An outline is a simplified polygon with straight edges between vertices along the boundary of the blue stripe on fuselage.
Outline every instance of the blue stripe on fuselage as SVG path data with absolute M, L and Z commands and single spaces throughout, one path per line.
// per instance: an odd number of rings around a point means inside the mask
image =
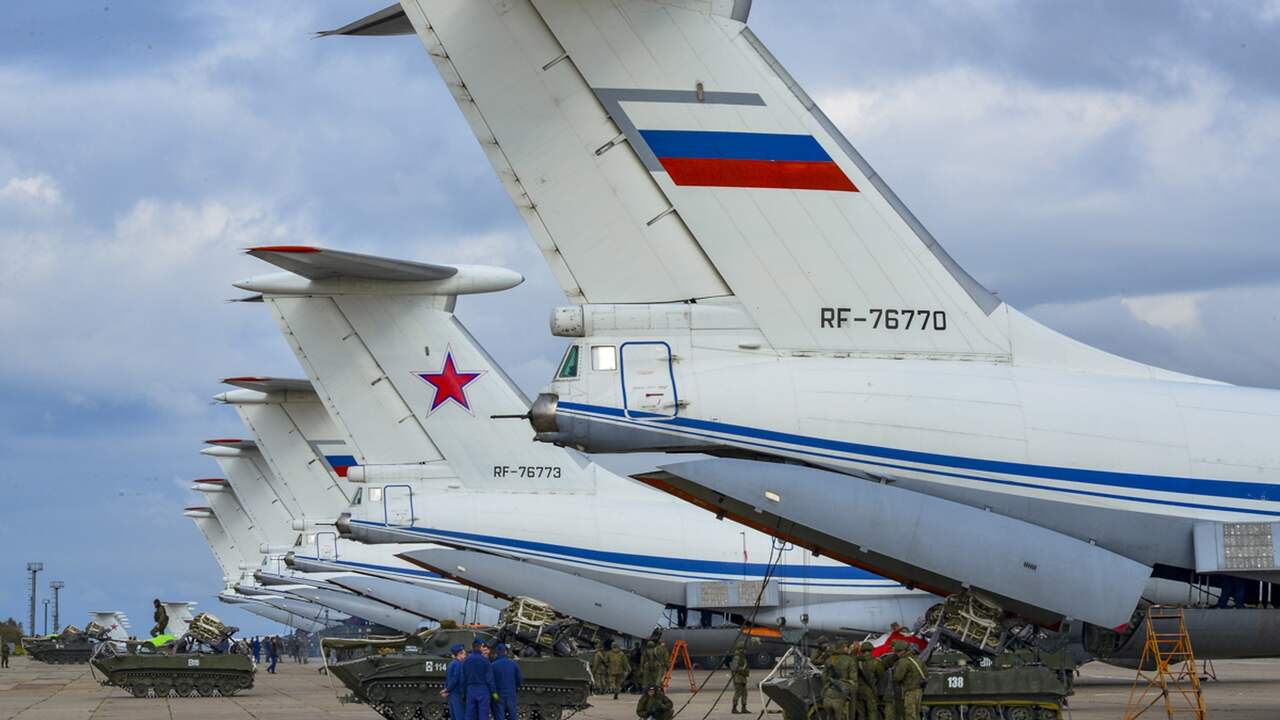
M 430 528 L 389 526 L 382 523 L 352 519 L 354 523 L 410 532 L 415 534 L 521 550 L 553 559 L 567 559 L 597 564 L 608 563 L 611 569 L 633 568 L 648 572 L 668 571 L 662 574 L 678 573 L 711 576 L 718 575 L 763 577 L 767 574 L 781 582 L 799 582 L 825 580 L 844 581 L 878 581 L 885 584 L 869 585 L 873 587 L 894 587 L 898 585 L 869 571 L 846 565 L 823 566 L 776 564 L 770 573 L 768 563 L 734 562 L 677 558 L 606 551 L 504 537 Z M 847 585 L 824 585 L 834 587 L 843 587 Z
M 672 427 L 687 428 L 824 450 L 984 472 L 998 473 L 1037 479 L 1048 479 L 1121 488 L 1268 502 L 1280 501 L 1280 484 L 1149 475 L 1038 465 L 945 455 L 824 439 L 724 423 L 679 417 L 669 419 L 645 413 L 630 412 L 631 417 L 652 417 L 653 421 L 635 424 L 666 429 Z M 558 406 L 562 409 L 600 415 L 626 422 L 632 422 L 621 409 L 561 401 Z M 1256 514 L 1275 515 L 1279 512 L 1228 507 L 1197 505 L 1141 497 L 1107 496 L 1119 499 Z M 939 473 L 926 468 L 891 466 L 896 468 L 989 482 L 1005 482 L 987 477 Z M 1039 485 L 1028 485 L 1038 489 L 1091 495 L 1073 489 Z M 832 458 L 865 462 L 859 458 L 845 458 L 827 455 Z
M 828 162 L 832 159 L 813 136 L 806 135 L 702 131 L 643 130 L 639 132 L 657 158 L 681 158 L 810 162 Z

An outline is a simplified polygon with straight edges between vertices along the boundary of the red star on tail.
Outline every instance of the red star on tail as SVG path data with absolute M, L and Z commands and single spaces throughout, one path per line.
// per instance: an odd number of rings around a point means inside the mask
M 433 412 L 447 401 L 452 400 L 468 411 L 471 410 L 465 392 L 466 386 L 481 376 L 482 372 L 467 373 L 457 371 L 450 349 L 446 354 L 444 365 L 439 373 L 416 373 L 420 378 L 434 387 L 435 392 L 430 411 Z

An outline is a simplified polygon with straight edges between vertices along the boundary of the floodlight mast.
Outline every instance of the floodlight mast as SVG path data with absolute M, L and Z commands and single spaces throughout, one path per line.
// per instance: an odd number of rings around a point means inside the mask
M 61 628 L 60 617 L 60 590 L 65 587 L 65 582 L 60 580 L 55 580 L 50 582 L 49 586 L 53 593 L 53 624 L 56 629 Z
M 36 605 L 38 590 L 37 577 L 39 572 L 45 568 L 43 562 L 28 562 L 26 571 L 30 573 L 30 593 L 29 616 L 29 625 L 31 636 L 37 635 L 36 618 Z

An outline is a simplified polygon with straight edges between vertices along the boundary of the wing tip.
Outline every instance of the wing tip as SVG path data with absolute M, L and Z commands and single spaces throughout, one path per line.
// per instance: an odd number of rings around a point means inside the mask
M 244 252 L 248 254 L 268 253 L 304 254 L 321 253 L 321 249 L 313 246 L 301 245 L 267 245 L 265 246 L 257 246 L 246 248 Z

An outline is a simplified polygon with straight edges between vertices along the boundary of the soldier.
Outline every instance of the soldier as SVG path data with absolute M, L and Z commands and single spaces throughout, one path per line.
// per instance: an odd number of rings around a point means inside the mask
M 853 695 L 852 687 L 848 681 L 840 677 L 839 672 L 828 662 L 823 673 L 823 683 L 822 706 L 827 720 L 849 720 L 849 708 Z
M 823 635 L 818 638 L 816 646 L 810 653 L 810 661 L 820 669 L 825 661 L 829 646 L 829 640 L 827 636 Z
M 651 685 L 646 687 L 637 704 L 636 713 L 641 720 L 671 720 L 673 716 L 673 703 L 657 685 Z
M 158 598 L 153 600 L 153 604 L 154 608 L 153 617 L 155 624 L 150 632 L 150 637 L 156 637 L 164 633 L 167 627 L 168 621 L 167 613 Z
M 831 653 L 827 661 L 827 666 L 836 677 L 846 683 L 848 692 L 848 703 L 846 711 L 846 717 L 853 718 L 856 707 L 856 702 L 859 683 L 857 662 L 851 653 L 850 647 L 844 643 L 837 642 L 832 645 Z
M 462 682 L 465 688 L 466 701 L 465 720 L 489 720 L 490 703 L 498 697 L 494 679 L 494 674 L 491 664 L 484 651 L 488 649 L 487 644 L 477 637 L 473 642 L 472 652 L 465 657 L 462 666 Z
M 608 673 L 607 652 L 604 641 L 601 641 L 596 643 L 596 649 L 591 662 L 591 670 L 595 686 L 596 692 L 600 694 L 607 692 L 608 684 Z
M 464 644 L 458 643 L 451 646 L 450 651 L 453 657 L 446 670 L 445 687 L 440 694 L 447 699 L 449 711 L 450 720 L 465 720 L 466 703 L 465 698 L 465 687 L 463 683 L 462 664 L 466 657 Z
M 895 720 L 900 717 L 898 710 L 901 704 L 901 698 L 893 674 L 897 662 L 904 652 L 906 645 L 904 641 L 896 640 L 891 643 L 892 651 L 882 656 L 881 660 L 884 670 L 881 691 L 881 717 L 885 720 Z
M 517 663 L 507 656 L 507 648 L 505 644 L 499 643 L 494 647 L 495 657 L 492 666 L 496 691 L 498 696 L 497 705 L 499 711 L 495 716 L 495 720 L 517 720 L 517 693 L 523 682 L 522 674 Z
M 863 642 L 858 646 L 857 663 L 857 670 L 859 677 L 859 682 L 857 690 L 857 716 L 862 720 L 879 720 L 878 693 L 884 673 L 882 662 L 872 654 L 873 646 L 870 642 Z
M 657 666 L 657 678 L 655 684 L 662 686 L 664 685 L 663 681 L 670 664 L 670 653 L 665 643 L 660 637 L 655 640 L 655 658 Z
M 656 670 L 655 665 L 654 648 L 655 644 L 653 640 L 648 640 L 643 646 L 639 659 L 639 666 L 637 670 L 637 681 L 642 687 L 646 687 L 658 684 L 655 678 Z
M 747 685 L 750 673 L 750 668 L 746 658 L 744 649 L 740 644 L 735 650 L 730 670 L 734 688 L 732 714 L 748 714 L 747 701 Z
M 9 667 L 9 657 L 10 653 L 8 641 L 0 637 L 0 669 Z
M 278 660 L 279 651 L 278 638 L 274 637 L 268 637 L 265 642 L 268 662 L 267 673 L 271 674 L 275 674 Z
M 902 700 L 902 720 L 918 720 L 921 716 L 921 704 L 924 686 L 927 680 L 927 674 L 922 664 L 916 655 L 918 648 L 913 644 L 906 644 L 905 653 L 896 664 L 893 672 L 895 683 L 900 689 Z
M 608 670 L 609 686 L 606 692 L 612 692 L 613 698 L 617 699 L 624 679 L 631 670 L 631 666 L 625 654 L 615 645 L 608 653 Z

